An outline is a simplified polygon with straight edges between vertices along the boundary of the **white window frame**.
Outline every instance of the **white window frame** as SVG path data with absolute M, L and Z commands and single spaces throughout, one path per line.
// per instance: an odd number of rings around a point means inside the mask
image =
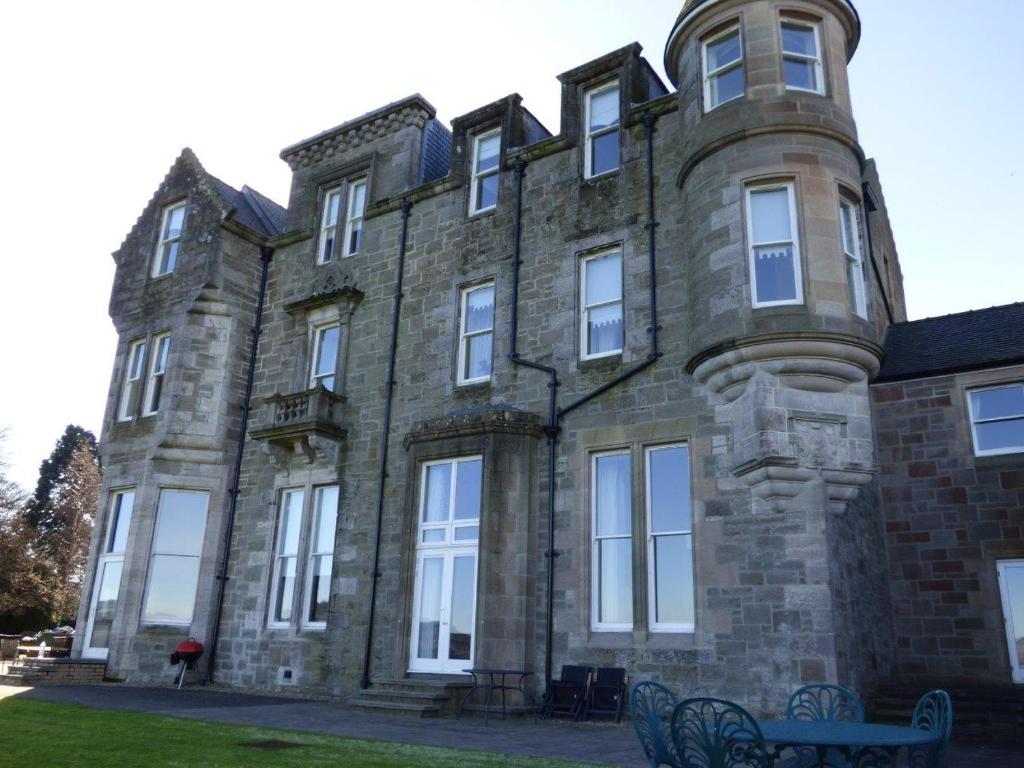
M 330 588 L 333 575 L 334 555 L 337 539 L 337 526 L 332 534 L 330 549 L 322 551 L 316 549 L 318 531 L 322 512 L 322 497 L 325 490 L 333 488 L 338 492 L 338 507 L 335 511 L 336 515 L 340 508 L 340 486 L 336 484 L 327 484 L 313 487 L 313 507 L 310 514 L 311 522 L 308 535 L 308 550 L 305 559 L 305 574 L 302 604 L 301 623 L 304 629 L 319 630 L 326 629 L 327 621 L 313 621 L 309 619 L 314 594 L 312 593 L 315 561 L 317 557 L 329 557 L 332 564 L 331 573 L 328 577 L 328 588 L 330 597 Z
M 323 193 L 319 233 L 317 243 L 316 265 L 324 265 L 330 263 L 334 260 L 334 256 L 338 249 L 338 227 L 343 199 L 343 190 L 341 185 L 336 185 L 325 189 Z M 337 215 L 333 223 L 329 221 L 332 199 L 337 198 Z M 334 240 L 329 254 L 325 254 L 324 250 L 329 233 L 333 233 Z
M 620 245 L 582 256 L 580 267 L 580 360 L 592 360 L 622 354 L 624 350 L 625 340 L 625 308 L 623 282 L 625 264 L 624 251 Z M 588 318 L 590 310 L 610 306 L 619 303 L 621 310 L 623 329 L 622 342 L 623 346 L 617 349 L 588 355 L 589 341 Z M 613 254 L 618 254 L 620 259 L 619 298 L 589 305 L 586 302 L 586 272 L 588 263 Z
M 121 394 L 118 405 L 117 420 L 121 422 L 131 421 L 137 412 L 140 404 L 135 398 L 135 393 L 141 389 L 141 384 L 145 368 L 146 338 L 130 341 L 125 361 L 125 370 Z
M 296 603 L 302 604 L 297 593 L 303 591 L 300 570 L 302 563 L 302 544 L 304 523 L 307 516 L 308 495 L 304 486 L 292 486 L 279 489 L 276 517 L 276 522 L 272 553 L 271 579 L 268 592 L 267 617 L 267 628 L 289 628 L 296 620 Z M 295 576 L 289 618 L 285 620 L 275 620 L 275 608 L 278 597 L 278 581 L 281 573 L 282 561 L 289 559 L 295 560 Z M 298 534 L 295 552 L 283 554 L 280 550 L 284 541 L 284 515 L 286 503 L 292 493 L 302 494 L 302 503 L 299 511 Z
M 626 539 L 630 541 L 631 564 L 630 571 L 633 590 L 632 598 L 635 598 L 635 562 L 632 557 L 633 553 L 634 524 L 632 511 L 633 486 L 633 459 L 632 450 L 628 448 L 595 452 L 590 455 L 591 557 L 591 628 L 593 632 L 629 632 L 633 630 L 636 619 L 634 614 L 632 623 L 600 622 L 600 567 L 599 546 L 601 541 L 616 539 Z M 630 466 L 630 534 L 598 535 L 597 507 L 598 495 L 597 489 L 598 479 L 597 463 L 600 458 L 625 454 L 629 458 Z
M 618 171 L 621 166 L 621 154 L 617 165 L 613 168 L 597 174 L 592 172 L 593 158 L 593 140 L 607 134 L 620 131 L 621 121 L 621 93 L 619 97 L 618 118 L 614 124 L 592 132 L 590 124 L 592 98 L 611 90 L 620 91 L 620 84 L 617 78 L 588 90 L 585 95 L 584 137 L 585 145 L 585 178 L 589 179 L 598 177 Z
M 689 444 L 685 442 L 672 443 L 644 446 L 645 498 L 645 520 L 647 544 L 647 563 L 648 627 L 651 632 L 666 633 L 693 633 L 695 629 L 695 622 L 684 623 L 662 622 L 657 621 L 656 565 L 655 550 L 657 538 L 666 536 L 689 535 L 691 544 L 691 552 L 694 538 L 692 495 L 690 500 L 691 517 L 689 530 L 679 530 L 654 532 L 653 528 L 651 454 L 660 450 L 665 450 L 683 448 L 687 449 L 687 472 L 691 472 Z M 691 568 L 696 565 L 691 561 Z M 694 577 L 692 583 L 697 584 Z M 690 485 L 692 494 L 692 481 Z
M 315 389 L 319 384 L 321 379 L 333 376 L 335 380 L 333 389 L 328 390 L 336 394 L 339 392 L 338 357 L 336 357 L 331 373 L 321 374 L 316 373 L 321 347 L 323 333 L 333 328 L 338 328 L 338 345 L 337 354 L 340 358 L 342 348 L 344 331 L 340 322 L 336 320 L 311 325 L 312 342 L 311 346 L 312 354 L 310 359 L 308 383 L 310 389 Z
M 182 215 L 182 225 L 178 235 L 173 237 L 166 237 L 167 227 L 170 218 L 173 212 L 186 207 L 187 201 L 183 200 L 166 206 L 163 210 L 157 244 L 151 274 L 154 278 L 173 273 L 176 268 L 185 221 L 185 210 Z M 166 246 L 173 243 L 178 243 L 178 251 L 175 255 L 174 263 L 170 265 L 168 269 L 161 271 L 163 253 Z
M 166 331 L 153 336 L 150 350 L 151 354 L 142 408 L 142 416 L 153 416 L 161 409 L 158 402 L 156 409 L 151 409 L 151 400 L 158 379 L 161 379 L 160 399 L 162 402 L 165 395 L 166 376 L 169 360 L 170 332 Z
M 798 305 L 804 304 L 802 268 L 802 259 L 799 238 L 799 221 L 797 214 L 795 185 L 793 181 L 778 182 L 747 185 L 745 193 L 747 220 L 747 233 L 752 307 L 756 308 Z M 793 249 L 794 278 L 795 284 L 795 299 L 759 302 L 756 280 L 756 249 L 760 247 L 786 244 L 791 242 Z M 758 243 L 754 242 L 754 226 L 752 204 L 752 194 L 772 190 L 787 189 L 789 201 L 790 226 L 792 241 L 787 241 Z
M 500 174 L 501 166 L 501 128 L 496 128 L 476 135 L 473 139 L 473 147 L 471 171 L 470 204 L 469 212 L 471 216 L 497 209 L 497 195 L 496 202 L 492 205 L 478 208 L 477 193 L 479 179 L 489 176 Z M 482 172 L 477 171 L 479 150 L 481 142 L 496 135 L 499 137 L 499 149 L 498 162 L 495 168 Z
M 722 31 L 701 41 L 701 62 L 703 78 L 704 113 L 708 113 L 719 107 L 744 97 L 746 93 L 745 52 L 742 28 L 738 21 Z M 727 100 L 712 104 L 711 95 L 711 86 L 712 80 L 737 68 L 744 68 L 744 87 L 743 92 Z M 712 71 L 709 70 L 708 57 L 708 46 L 732 34 L 737 32 L 739 43 L 740 55 L 737 60 Z
M 496 284 L 494 280 L 490 280 L 464 287 L 460 291 L 459 344 L 457 364 L 457 385 L 468 385 L 490 381 L 493 371 L 494 314 L 496 307 Z M 492 319 L 490 328 L 470 332 L 466 331 L 468 302 L 469 295 L 475 291 L 488 287 L 493 288 L 495 296 L 494 309 L 492 309 Z M 492 373 L 485 376 L 469 378 L 464 377 L 470 339 L 490 333 L 492 340 Z
M 368 179 L 364 176 L 350 181 L 347 186 L 346 216 L 342 252 L 342 257 L 350 257 L 356 255 L 359 251 L 362 243 L 363 221 L 367 199 L 368 189 L 367 185 Z M 359 246 L 354 249 L 349 249 L 353 228 L 359 226 Z M 363 206 L 358 212 L 354 210 L 357 188 L 363 188 Z
M 973 393 L 1003 389 L 1013 389 L 1024 388 L 1024 382 L 1011 382 L 998 385 L 974 387 L 966 390 L 965 394 L 971 426 L 972 440 L 975 456 L 1006 455 L 1024 453 L 1024 446 L 1015 448 L 993 449 L 981 450 L 979 446 L 977 431 L 976 427 L 978 423 L 987 423 L 1016 420 L 1022 416 L 1008 416 L 985 419 L 976 419 L 972 398 Z
M 209 521 L 209 502 L 210 492 L 203 490 L 169 487 L 159 489 L 156 514 L 154 518 L 153 536 L 147 564 L 146 581 L 142 604 L 141 623 L 150 625 L 171 626 L 190 626 L 195 616 L 195 604 L 198 597 L 199 585 L 199 579 L 202 574 L 202 550 L 205 544 L 206 525 Z M 192 601 L 192 612 L 187 620 L 155 619 L 147 617 L 145 612 L 148 604 L 148 598 L 150 593 L 154 559 L 161 555 L 165 556 L 184 557 L 192 558 L 200 561 L 200 567 L 197 573 L 197 581 Z M 161 511 L 161 498 L 164 493 L 175 493 L 203 495 L 206 500 L 203 527 L 203 533 L 200 545 L 200 553 L 196 555 L 188 555 L 177 552 L 158 551 L 156 547 Z
M 840 221 L 840 236 L 848 281 L 853 277 L 853 283 L 849 286 L 852 292 L 853 304 L 851 308 L 853 314 L 863 319 L 868 320 L 867 281 L 861 243 L 861 206 L 847 195 L 840 193 L 839 213 Z M 845 223 L 844 209 L 849 211 L 853 228 L 852 243 L 848 242 L 848 235 Z
M 1017 642 L 1015 635 L 1016 620 L 1024 621 L 1024 617 L 1018 617 L 1013 614 L 1010 594 L 1007 582 L 1006 571 L 1011 568 L 1017 568 L 1024 567 L 1024 560 L 1020 559 L 996 560 L 997 572 L 1004 623 L 1004 628 L 1011 671 L 1012 679 L 1015 684 L 1024 684 L 1024 667 L 1019 656 L 1015 651 Z
M 783 82 L 787 90 L 825 95 L 825 83 L 820 31 L 818 23 L 783 17 L 779 23 L 780 49 L 782 53 Z M 787 52 L 784 48 L 784 39 L 781 28 L 786 25 L 812 30 L 814 37 L 817 56 L 815 57 L 793 52 Z M 814 66 L 815 80 L 817 88 L 809 89 L 791 85 L 785 82 L 785 62 L 788 59 L 812 63 Z

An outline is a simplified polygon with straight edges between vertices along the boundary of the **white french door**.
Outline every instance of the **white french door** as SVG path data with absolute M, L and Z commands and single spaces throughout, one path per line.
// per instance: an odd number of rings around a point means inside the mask
M 420 495 L 415 584 L 409 670 L 414 672 L 461 673 L 472 666 L 475 642 L 478 547 L 482 482 L 482 460 L 479 456 L 424 463 Z
M 134 504 L 134 490 L 122 490 L 112 494 L 106 522 L 106 530 L 96 568 L 96 578 L 92 592 L 82 654 L 83 658 L 106 659 L 122 575 L 125 548 Z
M 997 565 L 1012 675 L 1014 683 L 1024 683 L 1024 560 L 999 561 Z

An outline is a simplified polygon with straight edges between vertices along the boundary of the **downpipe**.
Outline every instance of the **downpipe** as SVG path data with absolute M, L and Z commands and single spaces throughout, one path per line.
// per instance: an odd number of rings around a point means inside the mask
M 370 684 L 370 671 L 375 613 L 375 605 L 378 583 L 381 576 L 379 568 L 385 489 L 388 476 L 387 469 L 393 395 L 395 383 L 395 368 L 401 305 L 403 297 L 403 288 L 408 229 L 408 223 L 413 203 L 407 199 L 401 201 L 401 213 L 402 217 L 398 264 L 396 269 L 395 292 L 393 303 L 389 360 L 386 387 L 385 409 L 381 441 L 377 499 L 375 540 L 371 570 L 371 584 L 368 620 L 360 687 L 366 690 Z

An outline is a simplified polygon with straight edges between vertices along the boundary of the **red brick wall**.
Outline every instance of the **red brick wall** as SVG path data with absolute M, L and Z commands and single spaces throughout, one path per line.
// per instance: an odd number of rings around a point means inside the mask
M 1024 455 L 975 458 L 965 396 L 966 388 L 1024 379 L 1024 367 L 879 385 L 872 387 L 883 511 L 894 618 L 895 673 L 899 678 L 1006 684 L 1012 683 L 996 564 L 999 559 L 1024 558 Z

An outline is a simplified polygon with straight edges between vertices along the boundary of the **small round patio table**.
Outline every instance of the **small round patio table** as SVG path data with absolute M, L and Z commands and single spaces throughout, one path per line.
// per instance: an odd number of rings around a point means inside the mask
M 758 721 L 765 741 L 775 745 L 776 760 L 784 748 L 798 746 L 811 747 L 817 751 L 819 765 L 831 767 L 826 761 L 829 751 L 837 749 L 849 766 L 858 753 L 862 748 L 874 748 L 882 751 L 892 760 L 897 754 L 900 748 L 926 745 L 935 741 L 939 736 L 938 732 L 908 727 L 867 723 L 821 720 L 784 720 Z
M 525 704 L 529 704 L 530 700 L 529 694 L 524 686 L 525 679 L 533 674 L 527 670 L 517 669 L 471 668 L 462 671 L 473 675 L 473 685 L 462 699 L 458 709 L 458 715 L 461 715 L 469 698 L 478 690 L 484 691 L 485 695 L 484 711 L 485 715 L 485 726 L 489 721 L 489 714 L 492 695 L 495 691 L 500 691 L 502 718 L 507 718 L 506 691 L 518 691 L 522 696 Z M 507 681 L 508 677 L 518 678 L 515 684 Z

